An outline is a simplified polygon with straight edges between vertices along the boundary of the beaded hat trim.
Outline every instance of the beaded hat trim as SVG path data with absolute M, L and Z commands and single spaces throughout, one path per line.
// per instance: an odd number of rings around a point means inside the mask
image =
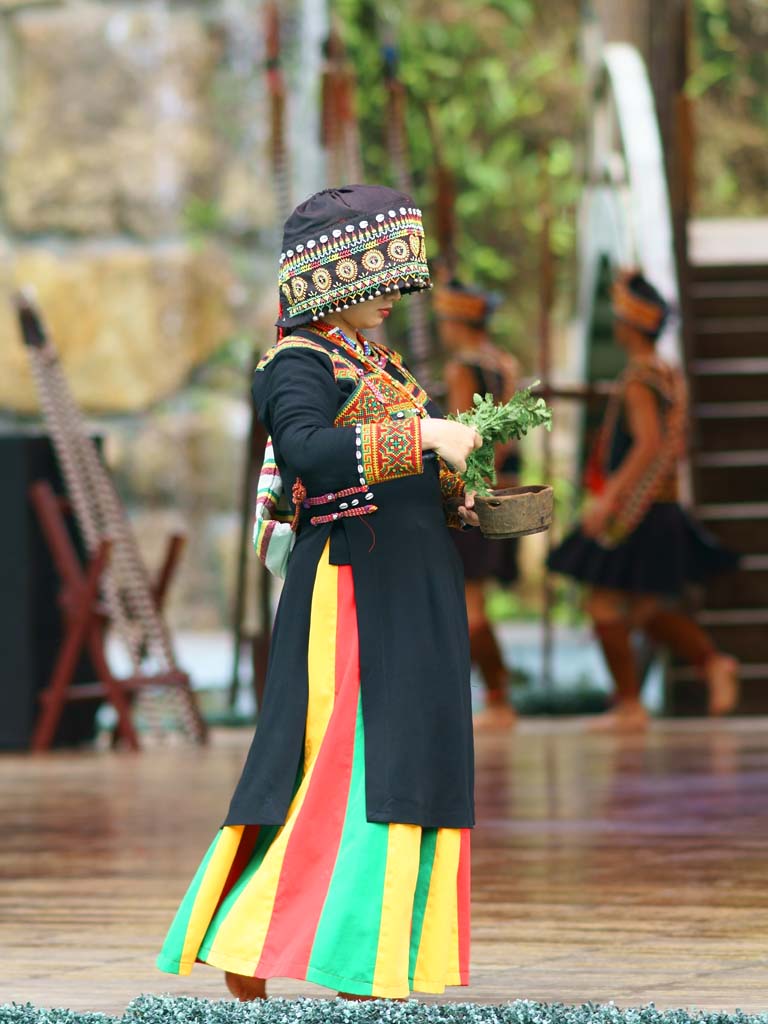
M 426 255 L 421 209 L 402 206 L 377 213 L 354 223 L 341 223 L 281 254 L 279 276 L 282 315 L 278 321 L 280 327 L 292 327 L 322 318 L 323 314 L 341 311 L 349 306 L 397 288 L 402 293 L 431 287 Z

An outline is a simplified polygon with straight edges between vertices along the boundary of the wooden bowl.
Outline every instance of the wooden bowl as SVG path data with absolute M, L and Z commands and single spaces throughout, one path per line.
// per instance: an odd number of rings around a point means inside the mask
M 475 496 L 475 510 L 480 521 L 480 529 L 484 536 L 490 539 L 505 539 L 543 532 L 551 526 L 553 515 L 553 490 L 551 486 L 543 485 L 533 485 L 499 489 L 486 496 Z

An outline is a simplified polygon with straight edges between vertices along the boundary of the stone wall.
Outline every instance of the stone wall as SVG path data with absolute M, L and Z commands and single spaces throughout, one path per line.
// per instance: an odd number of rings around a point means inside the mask
M 264 63 L 265 0 L 0 0 L 0 427 L 37 413 L 38 401 L 8 296 L 18 286 L 34 289 L 76 400 L 106 439 L 106 452 L 150 563 L 158 562 L 167 528 L 182 521 L 190 540 L 170 606 L 176 626 L 215 628 L 228 625 L 244 441 L 248 423 L 248 370 L 254 353 L 273 340 L 279 240 L 268 150 L 269 112 Z M 323 164 L 310 140 L 316 135 L 318 70 L 325 9 L 324 0 L 280 0 L 287 46 L 302 54 L 289 71 L 291 132 L 302 139 L 304 159 L 295 161 L 293 197 L 323 186 Z
M 79 401 L 92 411 L 134 411 L 177 389 L 193 367 L 249 322 L 255 309 L 241 285 L 258 288 L 263 233 L 272 229 L 275 213 L 268 165 L 266 99 L 263 71 L 263 13 L 261 0 L 240 3 L 0 2 L 1 75 L 0 96 L 0 290 L 23 283 L 35 287 Z M 9 306 L 0 308 L 0 407 L 29 411 L 36 407 L 31 381 L 20 358 Z M 250 261 L 249 275 L 239 269 Z

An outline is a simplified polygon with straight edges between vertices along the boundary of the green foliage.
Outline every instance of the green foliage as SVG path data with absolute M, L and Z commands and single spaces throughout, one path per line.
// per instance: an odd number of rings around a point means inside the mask
M 452 415 L 447 418 L 475 428 L 484 440 L 482 446 L 470 453 L 467 459 L 467 468 L 462 477 L 468 490 L 472 490 L 481 495 L 488 494 L 496 482 L 495 457 L 495 445 L 513 440 L 518 440 L 539 426 L 545 426 L 547 430 L 551 430 L 552 412 L 543 398 L 532 395 L 531 390 L 538 382 L 518 391 L 507 403 L 495 403 L 492 394 L 474 395 L 472 409 Z
M 753 0 L 696 0 L 694 8 L 697 48 L 696 67 L 688 83 L 688 93 L 696 98 L 711 90 L 722 99 L 749 112 L 762 123 L 768 125 L 768 47 L 765 42 L 768 31 L 768 9 L 764 3 L 758 3 Z
M 482 1005 L 469 1002 L 423 1003 L 412 1000 L 401 1002 L 381 1000 L 355 1002 L 339 999 L 273 999 L 251 1002 L 223 1001 L 143 995 L 129 1004 L 123 1018 L 109 1018 L 99 1014 L 77 1013 L 73 1011 L 37 1009 L 31 1006 L 0 1006 L 0 1024 L 111 1024 L 119 1020 L 124 1024 L 373 1024 L 378 1021 L 393 1024 L 768 1024 L 768 1014 L 748 1015 L 738 1010 L 734 1013 L 675 1010 L 659 1010 L 652 1004 L 636 1008 L 621 1009 L 611 1003 L 572 1005 L 538 1003 L 528 1000 Z
M 57 1008 L 52 1009 L 38 1008 L 29 1003 L 23 1004 L 0 1004 L 0 1024 L 118 1024 L 121 1018 L 96 1013 L 82 1012 Z
M 407 121 L 408 155 L 416 198 L 425 212 L 430 260 L 437 258 L 435 224 L 435 149 L 455 177 L 458 273 L 466 281 L 502 293 L 506 299 L 493 320 L 496 340 L 531 359 L 531 325 L 536 317 L 542 228 L 545 205 L 551 210 L 550 247 L 561 267 L 567 269 L 575 238 L 574 209 L 580 189 L 577 152 L 583 136 L 579 66 L 576 57 L 579 24 L 577 0 L 562 0 L 556 8 L 529 0 L 444 0 L 440 4 L 419 0 L 333 0 L 332 6 L 358 78 L 357 104 L 366 178 L 396 186 L 386 144 L 388 111 L 382 45 L 396 43 L 400 78 L 408 93 Z
M 580 3 L 576 0 L 494 0 L 330 0 L 358 79 L 357 105 L 367 180 L 396 184 L 385 142 L 388 112 L 382 46 L 396 44 L 400 78 L 408 91 L 407 136 L 414 191 L 426 214 L 431 259 L 436 258 L 435 211 L 435 137 L 443 150 L 442 159 L 456 177 L 458 274 L 471 283 L 501 292 L 506 297 L 494 320 L 494 339 L 532 361 L 534 320 L 539 289 L 540 235 L 545 205 L 551 210 L 550 248 L 558 264 L 558 295 L 568 295 L 575 235 L 574 209 L 582 187 L 579 154 L 585 134 L 579 51 Z M 688 90 L 698 101 L 698 173 L 697 212 L 702 215 L 764 215 L 768 168 L 765 128 L 768 123 L 768 5 L 765 0 L 693 0 L 696 63 Z
M 763 0 L 694 0 L 695 47 L 694 68 L 687 85 L 688 94 L 696 101 L 697 188 L 696 211 L 699 216 L 765 216 L 765 193 L 768 186 L 768 148 L 765 143 L 768 123 L 768 6 Z
M 222 228 L 223 220 L 221 212 L 216 202 L 193 195 L 188 201 L 183 211 L 183 218 L 185 230 L 192 234 L 208 234 L 217 232 Z

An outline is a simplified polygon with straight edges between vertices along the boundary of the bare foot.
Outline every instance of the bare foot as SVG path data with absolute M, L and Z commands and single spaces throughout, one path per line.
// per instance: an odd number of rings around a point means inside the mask
M 231 972 L 225 972 L 225 982 L 230 993 L 237 999 L 244 1002 L 262 999 L 266 999 L 266 983 L 264 979 L 241 975 Z
M 485 708 L 473 714 L 473 724 L 475 729 L 479 731 L 502 731 L 514 728 L 517 721 L 517 713 L 511 705 L 505 702 L 489 703 Z
M 733 710 L 739 701 L 739 665 L 736 659 L 728 655 L 722 654 L 717 654 L 707 660 L 703 670 L 709 693 L 708 708 L 709 714 L 715 716 L 727 714 Z
M 588 732 L 642 732 L 648 727 L 649 721 L 648 713 L 640 701 L 627 701 L 618 703 L 611 711 L 601 714 L 588 724 Z

